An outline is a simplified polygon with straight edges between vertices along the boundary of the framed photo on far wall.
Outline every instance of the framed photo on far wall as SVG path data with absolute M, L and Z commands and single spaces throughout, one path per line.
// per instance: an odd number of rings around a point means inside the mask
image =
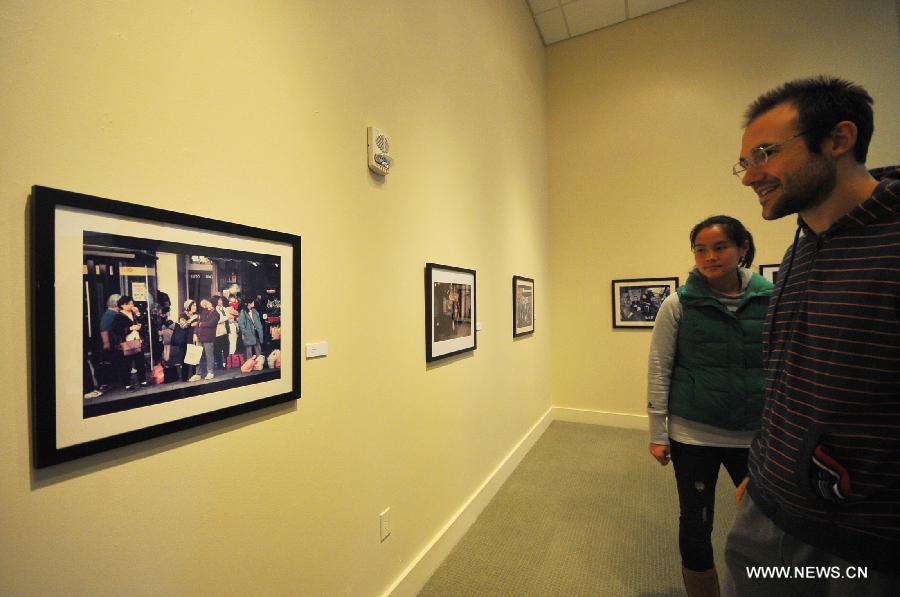
M 513 337 L 523 336 L 534 332 L 534 279 L 518 276 L 513 276 L 512 283 L 513 321 Z
M 780 264 L 764 264 L 759 266 L 759 274 L 773 284 L 775 284 L 777 280 L 778 276 L 778 272 L 780 268 Z
M 32 188 L 32 337 L 33 463 L 37 469 L 300 398 L 300 236 L 40 186 Z M 239 366 L 247 346 L 247 360 L 253 367 Z M 225 323 L 226 336 L 217 335 L 219 322 Z
M 679 284 L 678 277 L 666 278 L 625 279 L 612 281 L 613 323 L 613 328 L 653 328 L 657 312 L 664 299 L 676 290 Z
M 476 270 L 430 263 L 425 266 L 426 358 L 428 362 L 477 349 L 475 323 L 476 319 Z

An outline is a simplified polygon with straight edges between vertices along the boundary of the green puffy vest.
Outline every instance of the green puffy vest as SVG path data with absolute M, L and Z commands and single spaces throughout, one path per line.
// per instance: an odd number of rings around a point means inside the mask
M 669 393 L 669 413 L 688 419 L 730 430 L 759 430 L 764 393 L 762 362 L 762 327 L 773 285 L 757 274 L 753 274 L 737 311 L 732 313 L 716 299 L 709 287 L 699 275 L 692 271 L 685 285 L 677 289 L 683 312 L 678 331 L 677 348 Z

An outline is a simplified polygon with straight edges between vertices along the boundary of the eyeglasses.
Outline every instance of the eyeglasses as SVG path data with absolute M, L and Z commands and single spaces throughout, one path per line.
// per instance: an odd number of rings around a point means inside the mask
M 777 153 L 779 147 L 794 139 L 802 136 L 810 132 L 815 129 L 807 129 L 779 142 L 764 146 L 755 147 L 750 150 L 747 158 L 741 158 L 732 168 L 733 175 L 741 179 L 749 167 L 757 168 L 766 164 L 770 156 Z

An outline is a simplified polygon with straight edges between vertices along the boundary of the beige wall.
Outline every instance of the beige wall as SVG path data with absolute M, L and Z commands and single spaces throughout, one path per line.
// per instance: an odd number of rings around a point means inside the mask
M 896 141 L 900 135 L 900 49 L 898 39 L 897 3 L 893 0 L 796 0 L 693 0 L 688 3 L 547 48 L 550 195 L 553 398 L 554 406 L 606 412 L 643 414 L 646 402 L 646 363 L 650 331 L 611 329 L 611 279 L 678 276 L 683 283 L 693 263 L 687 234 L 693 225 L 711 214 L 726 213 L 741 219 L 756 237 L 758 249 L 756 264 L 779 262 L 793 235 L 794 221 L 763 222 L 755 195 L 739 185 L 729 172 L 740 151 L 741 113 L 758 94 L 789 79 L 823 73 L 845 77 L 864 85 L 875 98 L 876 130 L 868 161 L 870 167 L 900 162 Z
M 325 0 L 297 2 L 141 2 L 5 0 L 0 6 L 0 200 L 5 212 L 0 233 L 5 271 L 0 418 L 0 594 L 237 595 L 372 595 L 388 589 L 550 406 L 547 193 L 543 49 L 526 5 L 520 0 L 469 3 L 464 11 L 451 2 Z M 32 473 L 29 452 L 27 197 L 35 183 L 303 235 L 302 342 L 328 340 L 330 356 L 303 364 L 300 404 L 248 416 Z M 428 260 L 477 269 L 478 317 L 483 324 L 477 352 L 427 368 L 424 353 L 423 267 Z M 512 342 L 510 280 L 515 273 L 537 280 L 537 330 L 532 338 Z M 382 183 L 365 167 L 366 125 L 380 126 L 392 135 L 396 168 Z M 394 534 L 380 544 L 378 512 L 392 507 Z
M 5 208 L 0 244 L 8 269 L 2 293 L 7 341 L 0 344 L 5 397 L 0 403 L 0 594 L 377 594 L 394 583 L 551 404 L 562 406 L 627 413 L 642 412 L 647 332 L 610 330 L 610 278 L 684 275 L 691 263 L 685 235 L 694 222 L 716 210 L 747 220 L 761 242 L 759 262 L 777 262 L 792 230 L 789 222 L 761 224 L 754 201 L 727 173 L 737 154 L 740 112 L 756 93 L 789 77 L 827 70 L 863 82 L 880 102 L 871 164 L 900 161 L 894 148 L 900 117 L 891 103 L 898 95 L 897 19 L 884 18 L 894 2 L 732 2 L 697 0 L 543 50 L 524 1 L 510 0 L 467 4 L 397 1 L 370 5 L 348 0 L 305 2 L 4 2 L 0 6 L 0 172 L 0 200 Z M 31 184 L 47 185 L 300 234 L 303 238 L 302 342 L 329 340 L 331 356 L 303 364 L 303 397 L 296 407 L 277 408 L 33 473 L 29 453 L 28 330 L 28 305 L 27 197 Z M 479 349 L 470 356 L 426 368 L 423 353 L 422 269 L 426 260 L 472 267 L 478 271 Z M 509 288 L 513 273 L 537 279 L 537 333 L 527 340 L 510 341 Z M 364 164 L 365 126 L 378 125 L 392 134 L 397 168 L 383 183 L 368 174 Z M 377 512 L 392 507 L 394 535 L 379 543 Z

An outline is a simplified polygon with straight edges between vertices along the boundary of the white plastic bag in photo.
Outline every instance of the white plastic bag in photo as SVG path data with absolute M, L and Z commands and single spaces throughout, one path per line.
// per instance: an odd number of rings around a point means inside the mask
M 191 344 L 186 345 L 186 353 L 184 359 L 184 363 L 190 365 L 197 365 L 200 361 L 203 354 L 203 347 L 199 345 Z

